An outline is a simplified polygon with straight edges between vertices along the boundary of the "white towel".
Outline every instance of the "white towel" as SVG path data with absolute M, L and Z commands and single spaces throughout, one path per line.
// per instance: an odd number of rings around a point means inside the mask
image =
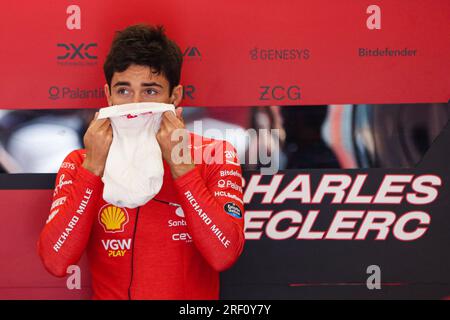
M 102 180 L 104 184 L 103 198 L 107 202 L 120 207 L 135 208 L 143 205 L 153 198 L 160 190 L 162 186 L 164 171 L 160 147 L 156 139 L 156 134 L 159 130 L 162 112 L 175 110 L 173 104 L 154 103 L 132 103 L 130 104 L 117 105 L 100 109 L 98 119 L 110 118 L 113 131 L 113 140 L 108 155 Z

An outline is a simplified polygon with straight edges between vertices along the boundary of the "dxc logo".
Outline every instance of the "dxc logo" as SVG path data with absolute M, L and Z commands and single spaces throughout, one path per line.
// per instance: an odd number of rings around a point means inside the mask
M 58 60 L 64 60 L 69 59 L 71 60 L 77 58 L 77 57 L 84 60 L 85 59 L 91 59 L 89 60 L 97 59 L 97 56 L 92 54 L 90 50 L 97 47 L 97 43 L 90 43 L 86 45 L 82 42 L 80 45 L 61 43 L 57 43 L 57 47 L 63 48 L 65 52 L 66 53 L 57 57 Z

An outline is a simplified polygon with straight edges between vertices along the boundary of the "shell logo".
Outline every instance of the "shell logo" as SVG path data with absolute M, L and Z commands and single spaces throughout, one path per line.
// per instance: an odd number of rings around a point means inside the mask
M 129 215 L 125 208 L 120 208 L 113 205 L 107 204 L 100 209 L 99 216 L 99 222 L 103 227 L 105 232 L 110 233 L 116 233 L 124 231 L 124 226 L 128 223 L 129 219 Z

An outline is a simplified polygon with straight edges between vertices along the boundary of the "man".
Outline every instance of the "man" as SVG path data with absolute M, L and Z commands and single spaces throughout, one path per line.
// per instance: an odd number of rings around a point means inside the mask
M 105 202 L 102 197 L 103 188 L 102 177 L 108 152 L 113 138 L 110 119 L 97 120 L 97 114 L 84 135 L 85 149 L 73 151 L 64 161 L 57 175 L 53 202 L 50 215 L 38 241 L 38 251 L 46 269 L 56 276 L 65 276 L 67 267 L 78 262 L 83 252 L 87 252 L 91 274 L 94 299 L 217 299 L 219 292 L 219 272 L 229 268 L 241 254 L 244 244 L 242 186 L 241 171 L 234 152 L 227 143 L 204 138 L 190 146 L 189 161 L 179 163 L 171 158 L 172 151 L 178 142 L 170 138 L 175 130 L 185 130 L 181 115 L 182 110 L 178 107 L 175 112 L 164 112 L 157 136 L 164 162 L 164 177 L 162 189 L 151 201 L 135 209 L 119 208 Z M 104 71 L 107 82 L 105 90 L 109 105 L 142 102 L 156 102 L 169 103 L 178 106 L 182 98 L 182 87 L 179 83 L 182 63 L 182 54 L 178 46 L 165 35 L 162 28 L 142 25 L 135 25 L 117 33 L 104 65 Z M 194 162 L 195 157 L 213 144 L 224 147 L 214 148 L 216 156 L 223 156 L 224 162 Z

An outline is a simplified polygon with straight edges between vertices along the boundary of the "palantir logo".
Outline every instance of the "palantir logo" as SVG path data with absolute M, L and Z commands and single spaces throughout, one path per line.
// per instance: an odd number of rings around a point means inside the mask
M 63 86 L 50 86 L 48 90 L 48 97 L 50 100 L 65 99 L 104 99 L 105 97 L 104 91 L 102 87 L 92 89 L 74 88 Z
M 60 98 L 59 93 L 60 95 L 60 91 L 59 87 L 55 86 L 51 86 L 48 91 L 49 95 L 49 99 L 54 100 L 56 100 Z

